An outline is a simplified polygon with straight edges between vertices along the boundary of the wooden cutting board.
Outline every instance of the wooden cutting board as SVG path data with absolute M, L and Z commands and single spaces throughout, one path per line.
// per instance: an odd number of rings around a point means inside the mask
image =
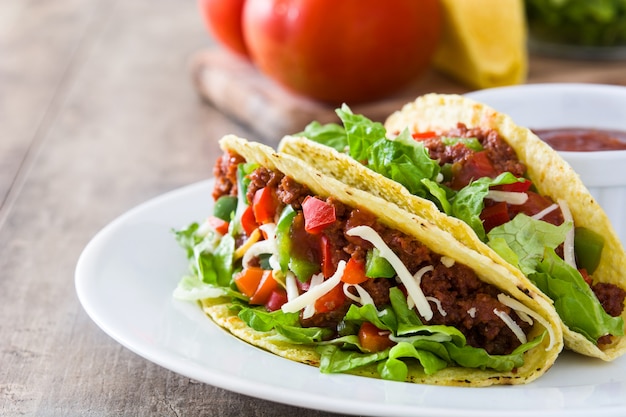
M 190 66 L 193 81 L 201 97 L 210 103 L 225 114 L 255 131 L 266 141 L 276 144 L 284 135 L 301 132 L 309 122 L 316 120 L 322 123 L 339 122 L 335 112 L 335 106 L 317 102 L 289 92 L 263 75 L 248 61 L 217 48 L 198 51 L 192 58 Z M 402 91 L 386 99 L 364 104 L 349 105 L 354 113 L 362 114 L 375 121 L 383 121 L 388 115 L 419 95 L 432 92 L 443 93 L 467 93 L 467 88 L 433 71 L 429 71 Z

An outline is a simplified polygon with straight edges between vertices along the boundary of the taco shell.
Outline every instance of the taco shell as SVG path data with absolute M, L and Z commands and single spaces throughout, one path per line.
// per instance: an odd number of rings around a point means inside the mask
M 611 283 L 625 289 L 626 254 L 606 214 L 591 195 L 575 172 L 555 151 L 526 128 L 516 125 L 510 117 L 476 101 L 457 95 L 429 94 L 418 98 L 390 116 L 385 123 L 386 131 L 393 135 L 408 128 L 410 132 L 445 131 L 455 127 L 460 122 L 471 128 L 476 127 L 496 130 L 516 152 L 519 160 L 527 166 L 527 175 L 542 195 L 549 196 L 553 201 L 566 200 L 576 225 L 587 228 L 604 237 L 605 243 L 599 266 L 592 276 L 594 283 L 600 282 Z M 279 151 L 290 154 L 308 163 L 313 164 L 321 171 L 349 185 L 394 203 L 406 210 L 430 221 L 451 234 L 464 245 L 501 266 L 524 287 L 540 292 L 521 271 L 504 260 L 480 239 L 466 223 L 439 211 L 432 202 L 412 195 L 401 185 L 365 167 L 347 155 L 304 138 L 286 137 L 280 142 Z M 614 337 L 613 342 L 600 348 L 580 334 L 569 329 L 565 324 L 561 322 L 566 347 L 576 352 L 609 361 L 614 359 L 626 352 L 626 337 Z M 626 322 L 626 309 L 620 315 Z
M 417 363 L 410 367 L 408 380 L 412 382 L 456 386 L 485 386 L 497 384 L 520 384 L 527 383 L 541 376 L 552 366 L 563 346 L 561 329 L 558 317 L 545 297 L 528 285 L 528 280 L 522 276 L 511 274 L 508 268 L 459 241 L 455 236 L 429 220 L 408 212 L 394 204 L 371 193 L 353 187 L 323 174 L 301 160 L 286 154 L 281 154 L 264 145 L 247 141 L 233 136 L 226 136 L 220 142 L 222 149 L 241 155 L 248 162 L 253 162 L 270 169 L 280 171 L 297 182 L 306 186 L 315 194 L 323 197 L 332 196 L 350 207 L 364 207 L 377 218 L 380 223 L 414 237 L 438 254 L 449 257 L 473 270 L 481 280 L 495 286 L 539 315 L 547 326 L 548 330 L 536 320 L 529 334 L 529 339 L 549 330 L 541 343 L 524 354 L 524 365 L 509 372 L 501 372 L 452 366 L 427 376 Z M 290 343 L 273 332 L 258 332 L 248 327 L 237 315 L 237 311 L 230 308 L 229 299 L 202 300 L 203 310 L 220 326 L 242 340 L 280 356 L 314 366 L 319 366 L 320 356 L 312 347 Z M 374 377 L 378 375 L 375 367 L 371 366 L 351 371 L 352 374 Z M 398 192 L 395 186 L 389 184 L 393 193 Z M 380 192 L 387 182 L 380 182 Z

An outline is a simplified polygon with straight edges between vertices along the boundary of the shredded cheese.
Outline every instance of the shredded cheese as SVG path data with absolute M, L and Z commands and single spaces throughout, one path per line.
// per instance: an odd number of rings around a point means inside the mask
M 441 316 L 445 317 L 447 314 L 447 313 L 443 308 L 440 300 L 435 297 L 431 296 L 427 296 L 426 299 L 431 302 L 433 302 L 436 306 Z
M 350 284 L 344 283 L 343 287 L 343 291 L 346 296 L 350 299 L 360 304 L 360 305 L 364 305 L 368 304 L 375 305 L 372 297 L 364 288 L 357 284 Z M 353 287 L 357 292 L 358 296 L 356 296 L 349 291 L 349 287 Z
M 546 347 L 546 351 L 550 350 L 554 346 L 555 340 L 555 336 L 553 331 L 551 327 L 547 321 L 540 315 L 524 305 L 520 302 L 502 293 L 497 296 L 498 301 L 516 311 L 519 316 L 520 312 L 524 313 L 538 322 L 547 330 L 550 341 L 549 345 Z
M 558 204 L 554 203 L 537 213 L 530 217 L 536 220 L 540 220 L 548 214 L 550 213 L 559 207 Z
M 368 226 L 357 226 L 350 229 L 346 232 L 349 236 L 357 236 L 368 241 L 379 250 L 381 256 L 388 261 L 395 271 L 398 277 L 404 285 L 410 297 L 415 304 L 420 315 L 427 321 L 433 318 L 433 312 L 419 285 L 403 263 L 391 249 L 387 245 L 383 240 L 381 236 Z
M 300 295 L 294 299 L 287 302 L 281 307 L 282 311 L 288 313 L 293 312 L 297 312 L 310 305 L 314 305 L 315 301 L 333 289 L 340 282 L 344 272 L 346 264 L 346 261 L 340 261 L 334 274 L 326 280 L 318 285 L 310 287 L 309 290 Z
M 577 269 L 575 257 L 574 243 L 575 233 L 575 229 L 573 226 L 573 217 L 568 205 L 566 201 L 562 199 L 558 200 L 558 205 L 560 206 L 565 222 L 572 222 L 572 227 L 568 232 L 565 239 L 564 244 L 564 261 L 574 268 Z
M 250 236 L 243 245 L 236 249 L 234 253 L 234 259 L 238 259 L 242 258 L 252 245 L 258 241 L 261 237 L 261 233 L 258 228 L 252 232 Z
M 455 260 L 452 258 L 446 256 L 442 256 L 440 260 L 442 264 L 448 268 L 450 268 L 455 264 Z
M 289 301 L 293 300 L 299 296 L 299 291 L 297 286 L 295 274 L 289 271 L 285 275 L 285 284 L 288 302 Z
M 500 318 L 513 332 L 520 342 L 523 344 L 527 342 L 527 338 L 519 325 L 506 313 L 495 308 L 493 310 L 494 314 Z
M 486 198 L 490 199 L 497 202 L 505 202 L 509 204 L 516 205 L 521 205 L 525 203 L 528 199 L 528 194 L 523 192 L 513 192 L 494 190 L 490 190 L 487 195 Z
M 242 260 L 242 266 L 247 269 L 250 265 L 250 262 L 255 258 L 263 254 L 275 254 L 277 250 L 275 240 L 262 240 L 256 242 L 249 246 L 248 250 L 244 254 Z

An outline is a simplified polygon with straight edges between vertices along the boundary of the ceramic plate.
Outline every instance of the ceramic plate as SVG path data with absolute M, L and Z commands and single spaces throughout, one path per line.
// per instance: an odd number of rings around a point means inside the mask
M 393 382 L 346 375 L 323 375 L 315 368 L 280 358 L 238 340 L 212 323 L 196 304 L 174 300 L 171 295 L 180 277 L 187 269 L 185 254 L 176 244 L 171 230 L 203 219 L 211 210 L 210 195 L 213 181 L 204 181 L 169 193 L 138 206 L 114 221 L 97 234 L 84 250 L 76 267 L 76 289 L 81 303 L 88 314 L 101 329 L 122 345 L 150 361 L 192 379 L 246 395 L 302 407 L 346 414 L 377 416 L 437 416 L 442 417 L 485 416 L 622 416 L 626 415 L 626 356 L 610 364 L 565 352 L 547 374 L 529 385 L 480 388 L 442 387 Z

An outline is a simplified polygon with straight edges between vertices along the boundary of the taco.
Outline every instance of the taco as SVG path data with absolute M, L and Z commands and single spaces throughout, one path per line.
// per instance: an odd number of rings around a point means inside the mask
M 175 232 L 179 242 L 186 249 L 190 262 L 190 273 L 179 282 L 174 297 L 200 301 L 205 312 L 219 325 L 246 342 L 292 360 L 319 367 L 324 373 L 345 373 L 419 383 L 462 386 L 527 383 L 542 375 L 551 367 L 563 346 L 558 318 L 547 300 L 497 263 L 460 243 L 454 236 L 430 222 L 380 198 L 326 176 L 294 157 L 278 154 L 268 147 L 229 135 L 220 141 L 224 154 L 215 164 L 214 210 L 205 221 Z
M 553 150 L 528 129 L 516 125 L 511 118 L 473 100 L 455 95 L 430 94 L 418 98 L 390 116 L 384 125 L 351 113 L 347 106 L 337 111 L 344 125 L 311 123 L 301 135 L 283 138 L 278 150 L 297 157 L 345 183 L 385 199 L 436 224 L 453 235 L 466 246 L 500 264 L 527 286 L 540 290 L 551 300 L 561 319 L 566 347 L 584 355 L 611 361 L 625 352 L 624 321 L 626 314 L 624 309 L 626 258 L 623 248 L 605 213 L 592 197 L 572 168 Z

